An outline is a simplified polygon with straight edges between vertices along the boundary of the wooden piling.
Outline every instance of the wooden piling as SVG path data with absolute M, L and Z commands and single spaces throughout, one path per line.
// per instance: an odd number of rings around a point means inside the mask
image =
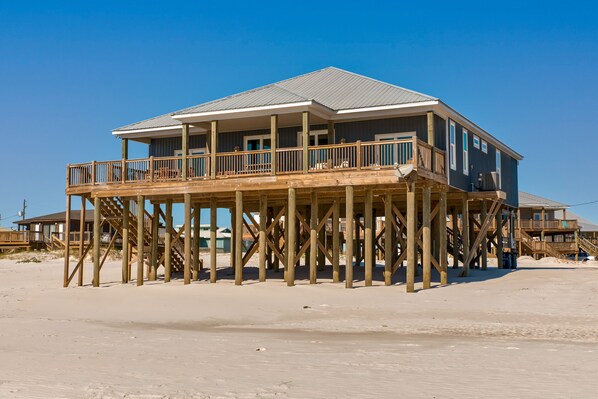
M 447 239 L 446 219 L 447 217 L 447 193 L 443 190 L 440 194 L 440 202 L 438 218 L 438 222 L 439 252 L 440 279 L 441 286 L 448 284 L 448 272 Z
M 459 262 L 459 245 L 458 241 L 459 237 L 458 214 L 457 209 L 453 207 L 452 210 L 451 221 L 452 219 L 452 229 L 453 251 L 453 269 L 458 268 Z
M 318 197 L 316 192 L 311 192 L 311 204 L 310 227 L 310 244 L 309 267 L 310 284 L 315 284 L 317 281 L 317 266 L 318 244 L 317 230 L 318 220 L 318 211 L 319 206 L 318 201 Z
M 288 189 L 288 202 L 286 226 L 288 241 L 285 245 L 287 249 L 286 281 L 288 286 L 294 286 L 295 275 L 296 239 L 296 195 L 295 188 L 292 187 Z
M 392 211 L 392 193 L 385 193 L 384 210 L 385 220 L 384 241 L 385 239 L 384 246 L 385 260 L 384 277 L 385 285 L 388 286 L 392 284 L 392 278 L 393 256 L 392 257 L 393 248 L 394 227 L 392 221 L 393 216 Z
M 201 208 L 196 203 L 193 207 L 193 225 L 192 229 L 193 233 L 193 244 L 192 253 L 193 261 L 192 265 L 193 271 L 193 281 L 199 281 L 200 261 L 200 255 L 199 251 L 200 245 L 200 236 L 201 214 Z
M 502 269 L 504 265 L 503 264 L 503 245 L 502 222 L 502 208 L 500 208 L 496 214 L 496 243 L 497 243 L 496 247 L 497 265 L 498 269 Z
M 415 204 L 415 182 L 408 182 L 409 188 L 407 194 L 407 249 L 406 292 L 414 292 L 415 272 L 417 265 L 416 221 Z
M 485 233 L 483 239 L 482 237 L 481 246 L 481 269 L 483 270 L 487 270 L 487 233 Z M 481 204 L 481 222 L 483 223 L 485 220 L 487 216 L 487 205 L 486 201 L 482 201 Z
M 142 286 L 144 282 L 144 248 L 145 228 L 144 224 L 145 208 L 145 199 L 143 195 L 138 195 L 137 198 L 137 254 L 138 258 L 137 265 L 137 271 L 136 286 Z
M 81 207 L 80 220 L 79 233 L 80 237 L 79 244 L 79 257 L 83 257 L 85 246 L 85 242 L 84 238 L 85 236 L 86 214 L 86 207 L 87 199 L 83 196 L 81 196 Z M 81 264 L 78 271 L 78 286 L 83 286 L 83 276 L 84 262 L 85 261 L 81 260 Z M 69 228 L 70 230 L 70 223 Z
M 332 255 L 333 279 L 333 283 L 338 283 L 340 280 L 340 218 L 340 201 L 335 199 L 333 205 L 332 228 Z
M 154 203 L 153 206 L 152 218 L 151 229 L 151 240 L 150 267 L 149 280 L 154 282 L 157 278 L 158 258 L 158 247 L 159 239 L 158 235 L 159 215 L 159 204 Z
M 100 257 L 101 231 L 101 199 L 98 197 L 94 197 L 94 226 L 93 249 L 93 260 L 94 264 L 93 277 L 93 287 L 99 287 L 100 281 L 100 265 L 101 261 Z
M 373 277 L 373 262 L 374 258 L 373 247 L 373 194 L 372 190 L 368 188 L 365 193 L 365 208 L 364 225 L 365 229 L 364 236 L 365 280 L 365 286 L 371 286 Z
M 214 284 L 217 280 L 217 204 L 216 199 L 213 195 L 210 199 L 210 282 Z
M 346 249 L 345 258 L 346 256 L 345 269 L 345 276 L 346 288 L 353 288 L 353 268 L 354 246 L 354 190 L 353 186 L 346 186 L 346 213 L 345 217 L 346 223 L 345 241 Z
M 67 287 L 70 271 L 70 234 L 71 212 L 71 195 L 66 195 L 66 206 L 65 235 L 65 240 L 66 246 L 65 246 L 63 280 L 63 287 Z
M 124 285 L 129 282 L 129 255 L 128 257 L 129 249 L 129 223 L 130 204 L 128 199 L 123 198 L 123 206 L 122 229 L 122 248 L 121 255 L 122 253 L 121 276 L 121 281 Z
M 467 259 L 469 255 L 470 245 L 470 238 L 469 211 L 469 206 L 467 196 L 465 193 L 462 200 L 462 234 L 463 252 L 463 270 L 461 274 L 462 277 L 467 277 L 469 273 L 469 269 L 470 265 Z
M 268 211 L 267 202 L 267 198 L 265 195 L 261 195 L 259 201 L 260 201 L 259 206 L 260 210 L 259 215 L 259 260 L 258 264 L 259 268 L 259 282 L 266 282 L 266 257 L 267 253 L 266 242 L 267 216 Z
M 165 205 L 165 230 L 166 228 L 165 235 L 164 264 L 165 271 L 164 278 L 164 282 L 170 282 L 171 278 L 172 264 L 172 236 L 171 231 L 173 227 L 172 212 L 172 200 L 167 198 Z
M 241 285 L 243 280 L 243 262 L 242 249 L 243 227 L 243 192 L 240 191 L 236 191 L 235 214 L 235 260 L 234 264 L 235 272 L 235 285 Z
M 191 282 L 192 251 L 192 242 L 191 219 L 192 215 L 191 206 L 191 196 L 189 193 L 185 193 L 184 196 L 184 261 L 184 284 L 190 284 Z
M 422 277 L 423 285 L 423 289 L 428 289 L 431 285 L 431 212 L 431 190 L 429 186 L 425 186 L 423 189 L 422 220 L 423 218 L 422 239 L 423 248 L 422 265 L 423 273 Z

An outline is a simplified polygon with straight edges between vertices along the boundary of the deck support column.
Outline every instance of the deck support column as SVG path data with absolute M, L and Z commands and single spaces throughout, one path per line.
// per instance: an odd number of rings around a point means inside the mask
M 70 269 L 70 234 L 71 212 L 71 195 L 66 195 L 66 206 L 65 235 L 65 253 L 64 266 L 63 287 L 67 288 Z M 80 251 L 81 255 L 83 253 Z
M 308 111 L 304 111 L 302 114 L 302 161 L 303 173 L 307 173 L 309 168 L 309 157 L 308 150 L 310 135 L 310 116 Z
M 359 268 L 360 266 L 361 268 L 362 249 L 361 244 L 361 228 L 360 224 L 361 220 L 359 214 L 356 214 L 355 217 L 355 266 Z
M 266 282 L 266 257 L 267 253 L 266 242 L 267 216 L 268 211 L 267 202 L 267 198 L 265 195 L 261 195 L 259 201 L 259 244 L 259 282 Z
M 345 217 L 346 221 L 346 227 L 345 240 L 346 248 L 345 259 L 346 257 L 345 266 L 345 274 L 346 288 L 353 288 L 353 269 L 354 247 L 354 190 L 353 186 L 346 186 L 346 213 Z
M 188 176 L 188 162 L 187 158 L 188 154 L 189 138 L 189 124 L 183 123 L 182 126 L 182 140 L 181 171 L 181 176 L 183 180 L 186 180 Z
M 394 232 L 394 227 L 392 221 L 393 217 L 392 210 L 392 194 L 387 193 L 385 194 L 384 209 L 385 224 L 384 237 L 384 250 L 385 260 L 384 277 L 385 285 L 389 287 L 392 283 L 393 252 Z
M 483 270 L 487 270 L 487 232 L 482 239 L 481 244 L 481 269 Z M 482 223 L 483 223 L 487 216 L 487 205 L 486 201 L 482 201 L 481 204 L 481 211 L 480 218 Z
M 423 289 L 427 289 L 431 287 L 431 220 L 431 189 L 428 185 L 423 188 L 423 204 L 422 208 L 423 220 L 422 238 L 423 250 L 422 262 L 423 276 L 422 275 L 423 283 Z
M 337 283 L 340 282 L 340 230 L 339 232 L 340 224 L 340 203 L 338 199 L 334 201 L 333 205 L 332 234 L 332 257 L 333 279 L 333 283 Z
M 280 243 L 280 221 L 276 221 L 276 223 L 273 229 L 273 234 L 274 246 L 279 252 L 281 248 Z M 278 256 L 274 256 L 273 263 L 273 268 L 274 272 L 279 272 L 280 270 L 280 260 Z M 279 209 L 278 208 L 274 208 L 274 214 L 278 214 Z
M 437 224 L 438 228 L 439 242 L 438 240 L 439 254 L 440 278 L 440 284 L 444 285 L 448 284 L 448 273 L 447 250 L 447 244 L 446 246 L 447 236 L 446 222 L 447 212 L 447 193 L 443 191 L 440 194 L 440 204 Z
M 130 204 L 128 199 L 123 199 L 123 207 L 122 230 L 122 249 L 121 280 L 122 283 L 125 284 L 129 282 L 129 222 Z M 84 220 L 82 215 L 82 220 L 84 225 Z M 84 206 L 82 203 L 82 210 Z
M 144 250 L 145 228 L 144 224 L 145 208 L 145 199 L 143 195 L 138 195 L 137 198 L 137 254 L 138 258 L 137 265 L 137 272 L 136 285 L 139 286 L 143 285 L 144 281 Z
M 318 241 L 317 232 L 319 204 L 318 203 L 318 197 L 316 192 L 312 192 L 311 195 L 310 233 L 309 268 L 310 284 L 316 284 L 317 280 L 317 267 L 318 245 Z
M 154 281 L 157 279 L 158 257 L 158 242 L 159 238 L 158 235 L 159 213 L 159 204 L 154 203 L 153 208 L 151 230 L 152 237 L 151 242 L 151 255 L 149 279 L 150 281 Z
M 83 195 L 81 198 L 81 207 L 80 220 L 79 233 L 80 237 L 79 244 L 79 257 L 82 257 L 84 252 L 85 246 L 85 241 L 84 239 L 85 235 L 86 217 L 86 204 L 87 200 Z M 78 273 L 78 286 L 83 286 L 83 261 L 84 260 L 80 259 L 81 263 Z M 70 231 L 70 223 L 69 225 L 69 233 Z
M 216 161 L 218 134 L 217 135 L 218 129 L 218 121 L 211 121 L 210 142 L 210 149 L 209 147 L 210 155 L 210 176 L 213 180 L 216 176 Z
M 286 281 L 288 286 L 294 286 L 295 274 L 296 241 L 296 195 L 295 188 L 292 187 L 288 189 L 288 200 L 286 220 L 287 225 L 285 228 L 288 240 L 285 244 L 287 250 Z
M 184 241 L 184 284 L 190 284 L 191 280 L 192 250 L 192 237 L 191 220 L 192 216 L 191 203 L 191 195 L 188 193 L 184 193 L 184 234 L 185 232 Z
M 320 245 L 317 244 L 316 249 L 317 247 L 317 271 L 324 271 L 326 264 L 326 256 L 323 251 L 319 249 Z M 321 227 L 323 228 L 317 233 L 319 243 L 321 243 L 322 247 L 326 248 L 326 231 L 325 227 Z M 319 207 L 318 214 L 318 220 L 321 221 L 325 216 L 326 211 Z
M 193 246 L 192 251 L 193 261 L 192 265 L 193 269 L 193 281 L 199 281 L 200 261 L 200 256 L 199 252 L 200 246 L 200 233 L 201 213 L 201 209 L 197 203 L 193 207 L 193 225 L 192 229 L 193 233 Z
M 100 257 L 101 231 L 101 199 L 98 197 L 94 197 L 94 229 L 93 260 L 94 264 L 93 279 L 93 287 L 99 287 L 100 279 L 100 265 L 101 261 Z
M 365 193 L 365 206 L 364 225 L 365 229 L 364 240 L 364 252 L 365 274 L 365 286 L 372 286 L 374 257 L 373 246 L 374 241 L 373 234 L 373 194 L 372 190 L 368 188 Z
M 417 252 L 416 227 L 415 182 L 408 182 L 407 203 L 407 259 L 406 282 L 406 292 L 414 292 L 415 270 L 417 266 Z
M 503 269 L 503 245 L 502 222 L 502 206 L 496 214 L 496 246 L 497 266 L 499 269 Z
M 167 198 L 165 205 L 165 238 L 164 261 L 165 272 L 164 277 L 164 282 L 170 282 L 171 278 L 172 264 L 172 235 L 171 231 L 173 227 L 172 210 L 172 200 Z
M 454 206 L 451 211 L 452 230 L 453 250 L 453 269 L 458 268 L 459 262 L 459 247 L 458 243 L 459 235 L 459 230 L 458 211 Z
M 462 221 L 463 229 L 462 233 L 463 253 L 463 271 L 461 275 L 464 277 L 468 276 L 470 267 L 469 262 L 466 261 L 469 255 L 470 245 L 470 232 L 469 213 L 468 200 L 466 194 L 462 200 Z
M 217 280 L 217 204 L 216 199 L 213 195 L 210 199 L 210 282 L 214 284 Z
M 235 238 L 234 242 L 235 250 L 234 266 L 235 272 L 235 285 L 241 285 L 243 280 L 243 258 L 242 254 L 243 224 L 243 192 L 239 191 L 236 191 L 235 202 Z
M 271 174 L 275 176 L 277 169 L 277 160 L 276 153 L 278 145 L 278 115 L 271 115 L 270 122 L 271 122 L 270 127 L 271 151 L 271 155 L 270 159 L 271 163 Z

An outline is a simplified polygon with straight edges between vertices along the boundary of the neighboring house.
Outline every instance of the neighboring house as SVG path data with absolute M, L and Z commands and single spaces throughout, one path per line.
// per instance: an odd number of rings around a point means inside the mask
M 64 248 L 65 236 L 66 212 L 60 212 L 51 214 L 39 216 L 13 222 L 18 225 L 18 229 L 24 231 L 28 231 L 28 240 L 32 248 L 41 249 L 51 249 Z M 80 211 L 76 210 L 72 212 L 70 220 L 70 241 L 71 245 L 78 245 L 80 238 Z M 87 210 L 85 215 L 84 242 L 89 243 L 93 233 L 93 221 L 94 214 L 93 210 Z M 109 224 L 105 223 L 102 228 L 102 243 L 108 243 L 114 231 Z
M 407 291 L 412 291 L 416 264 L 422 263 L 425 287 L 429 286 L 430 264 L 439 271 L 441 284 L 447 281 L 446 241 L 454 240 L 466 276 L 472 259 L 487 250 L 476 238 L 467 221 L 487 210 L 486 220 L 512 218 L 518 204 L 518 164 L 523 156 L 437 98 L 340 69 L 331 67 L 121 127 L 112 132 L 122 140 L 122 159 L 67 166 L 67 195 L 94 199 L 97 208 L 118 231 L 127 219 L 133 227 L 139 214 L 156 223 L 163 219 L 167 230 L 176 237 L 169 206 L 173 203 L 184 203 L 185 224 L 189 230 L 193 220 L 199 220 L 198 208 L 229 208 L 232 216 L 232 261 L 237 285 L 243 281 L 243 267 L 254 254 L 260 253 L 260 279 L 265 278 L 266 267 L 276 269 L 283 263 L 288 285 L 294 284 L 294 269 L 303 258 L 312 270 L 318 264 L 318 271 L 331 263 L 335 282 L 340 278 L 339 252 L 344 245 L 357 266 L 364 265 L 366 286 L 371 284 L 375 251 L 385 250 L 385 284 L 403 263 L 407 265 Z M 124 244 L 142 249 L 140 259 L 150 262 L 150 272 L 163 264 L 183 272 L 185 283 L 190 282 L 194 254 L 199 250 L 187 235 L 172 248 L 160 246 L 157 234 L 139 231 Z M 128 160 L 128 140 L 148 144 L 148 158 Z M 466 221 L 447 236 L 446 215 Z M 323 244 L 327 222 L 332 225 L 332 251 Z M 376 217 L 392 218 L 394 228 L 377 228 Z M 347 287 L 352 285 L 353 261 L 345 267 Z M 343 235 L 335 234 L 340 219 L 350 220 Z M 480 223 L 478 234 L 487 233 L 488 223 Z M 430 236 L 421 233 L 429 223 L 434 228 Z M 242 242 L 249 236 L 251 243 L 244 252 Z M 151 251 L 144 251 L 140 241 L 153 246 Z M 317 271 L 311 271 L 310 282 L 316 281 Z M 151 202 L 153 209 L 145 212 L 146 200 Z
M 598 257 L 598 225 L 592 222 L 569 211 L 567 213 L 567 217 L 572 219 L 576 219 L 579 227 L 579 231 L 578 242 L 580 249 L 584 251 L 593 256 Z
M 216 244 L 217 252 L 222 253 L 230 253 L 231 249 L 231 230 L 228 228 L 222 227 L 216 227 Z M 201 224 L 199 232 L 200 232 L 200 236 L 199 249 L 203 251 L 209 250 L 211 245 L 210 240 L 211 231 L 209 224 Z M 180 229 L 184 226 L 177 226 L 178 229 Z M 184 238 L 184 233 L 182 233 L 182 237 Z M 193 238 L 193 232 L 192 235 Z

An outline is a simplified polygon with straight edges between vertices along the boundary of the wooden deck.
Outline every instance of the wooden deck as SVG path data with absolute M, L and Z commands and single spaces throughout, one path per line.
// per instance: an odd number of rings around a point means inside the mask
M 29 231 L 0 231 L 0 250 L 10 249 L 25 248 L 29 247 Z

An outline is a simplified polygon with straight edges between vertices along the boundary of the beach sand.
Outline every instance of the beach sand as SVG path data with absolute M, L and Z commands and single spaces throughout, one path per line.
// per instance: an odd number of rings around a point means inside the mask
M 255 262 L 246 271 L 247 282 L 237 288 L 228 270 L 220 270 L 222 279 L 215 285 L 206 281 L 207 273 L 202 271 L 201 280 L 185 287 L 180 279 L 167 284 L 160 281 L 147 283 L 142 287 L 120 284 L 120 261 L 107 261 L 102 271 L 102 287 L 62 288 L 62 259 L 45 260 L 41 263 L 22 263 L 6 259 L 0 260 L 0 398 L 407 398 L 525 397 L 534 398 L 589 398 L 598 396 L 598 263 L 560 263 L 553 259 L 538 261 L 523 259 L 518 270 L 472 270 L 470 278 L 457 278 L 457 270 L 451 270 L 451 285 L 407 294 L 399 270 L 396 285 L 385 287 L 378 268 L 374 287 L 364 287 L 361 280 L 352 291 L 330 281 L 329 276 L 313 287 L 303 280 L 290 289 L 271 271 L 267 283 L 258 283 Z M 91 263 L 86 263 L 86 283 L 91 279 Z M 219 258 L 227 263 L 228 255 Z M 300 270 L 298 278 L 307 276 Z

